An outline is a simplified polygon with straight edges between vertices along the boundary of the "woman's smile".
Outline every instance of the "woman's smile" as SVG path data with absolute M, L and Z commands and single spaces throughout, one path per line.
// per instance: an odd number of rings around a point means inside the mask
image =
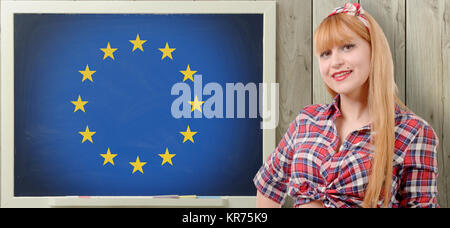
M 350 77 L 353 71 L 344 71 L 346 72 L 339 73 L 339 72 L 332 75 L 332 78 L 336 80 L 337 81 L 342 81 L 349 77 L 349 75 Z

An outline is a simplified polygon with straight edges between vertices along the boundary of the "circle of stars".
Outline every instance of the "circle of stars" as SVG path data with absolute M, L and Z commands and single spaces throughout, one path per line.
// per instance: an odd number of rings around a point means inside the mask
M 114 54 L 119 48 L 112 48 L 110 42 L 107 42 L 106 48 L 99 48 L 103 53 L 103 60 L 112 59 L 111 61 L 115 61 Z M 78 70 L 83 76 L 81 82 L 84 83 L 89 81 L 94 84 L 94 80 L 93 76 L 96 71 L 89 68 L 89 64 L 86 64 L 85 70 Z M 97 132 L 92 130 L 86 125 L 85 131 L 79 131 L 78 133 L 83 136 L 81 143 L 85 143 L 87 141 L 94 143 L 93 137 Z M 173 56 L 172 55 L 176 48 L 171 48 L 168 42 L 166 42 L 165 47 L 157 49 L 162 53 L 161 61 L 167 58 L 173 60 Z M 144 52 L 143 44 L 147 43 L 147 39 L 142 41 L 138 33 L 135 40 L 128 40 L 133 46 L 131 52 L 138 50 Z M 100 154 L 103 159 L 103 166 L 107 165 L 108 163 L 114 166 L 114 158 L 118 156 L 118 154 L 113 154 L 108 146 L 106 154 Z M 75 106 L 74 113 L 80 110 L 86 113 L 85 105 L 89 103 L 79 95 L 77 100 L 70 102 Z M 192 132 L 188 124 L 186 131 L 182 131 L 178 132 L 183 136 L 183 143 L 190 141 L 194 144 L 194 138 L 192 137 L 199 132 L 193 131 Z M 134 161 L 128 163 L 133 167 L 132 174 L 138 171 L 143 174 L 143 166 L 147 164 L 147 162 L 141 162 L 141 161 L 138 155 Z M 161 167 L 167 163 L 173 166 L 172 158 L 174 158 L 177 154 L 171 154 L 167 147 L 164 154 L 158 154 L 162 159 Z M 183 82 L 189 79 L 194 82 L 193 76 L 197 71 L 191 70 L 189 63 L 185 70 L 178 71 L 183 75 Z M 191 112 L 196 110 L 200 112 L 202 111 L 201 106 L 204 102 L 198 100 L 196 95 L 194 101 L 189 101 L 192 107 Z

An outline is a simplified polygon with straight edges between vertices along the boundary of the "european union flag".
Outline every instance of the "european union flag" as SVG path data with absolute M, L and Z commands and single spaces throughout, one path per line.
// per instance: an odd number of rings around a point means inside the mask
M 150 14 L 16 14 L 14 18 L 15 68 L 14 74 L 15 118 L 14 196 L 56 196 L 79 195 L 102 196 L 141 196 L 174 194 L 185 195 L 256 195 L 252 180 L 262 162 L 262 131 L 260 127 L 261 117 L 238 118 L 235 112 L 233 119 L 228 115 L 204 116 L 205 105 L 214 110 L 224 110 L 226 94 L 205 93 L 198 85 L 212 83 L 226 89 L 227 83 L 257 84 L 262 82 L 262 48 L 263 16 L 259 14 L 174 14 L 168 15 Z M 212 96 L 223 99 L 216 103 L 207 102 Z M 179 105 L 173 105 L 181 97 L 188 97 Z M 174 108 L 182 111 L 184 115 L 173 115 Z M 174 93 L 174 85 L 184 89 Z M 235 96 L 231 108 L 237 110 Z

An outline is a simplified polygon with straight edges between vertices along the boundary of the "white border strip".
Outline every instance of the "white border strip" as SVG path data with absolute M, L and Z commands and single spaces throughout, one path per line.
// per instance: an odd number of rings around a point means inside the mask
M 170 14 L 203 14 L 234 13 L 257 14 L 269 12 L 275 6 L 275 2 L 269 1 L 241 1 L 237 2 L 229 1 L 17 1 L 13 2 L 9 1 L 4 1 L 7 8 L 15 13 L 78 13 L 89 14 L 87 13 L 104 14 L 118 13 L 121 14 Z

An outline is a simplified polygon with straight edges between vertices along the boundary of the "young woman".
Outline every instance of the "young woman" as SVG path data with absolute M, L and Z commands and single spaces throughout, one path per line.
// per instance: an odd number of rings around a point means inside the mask
M 294 200 L 294 207 L 440 207 L 437 203 L 437 149 L 439 142 L 434 130 L 427 122 L 410 111 L 397 96 L 397 87 L 394 80 L 393 62 L 388 43 L 382 30 L 375 20 L 357 4 L 346 3 L 344 7 L 337 8 L 320 24 L 314 34 L 314 51 L 319 63 L 321 75 L 328 91 L 333 99 L 331 104 L 307 105 L 290 125 L 288 130 L 273 153 L 269 157 L 255 176 L 254 181 L 257 191 L 257 207 L 281 207 L 288 193 Z

